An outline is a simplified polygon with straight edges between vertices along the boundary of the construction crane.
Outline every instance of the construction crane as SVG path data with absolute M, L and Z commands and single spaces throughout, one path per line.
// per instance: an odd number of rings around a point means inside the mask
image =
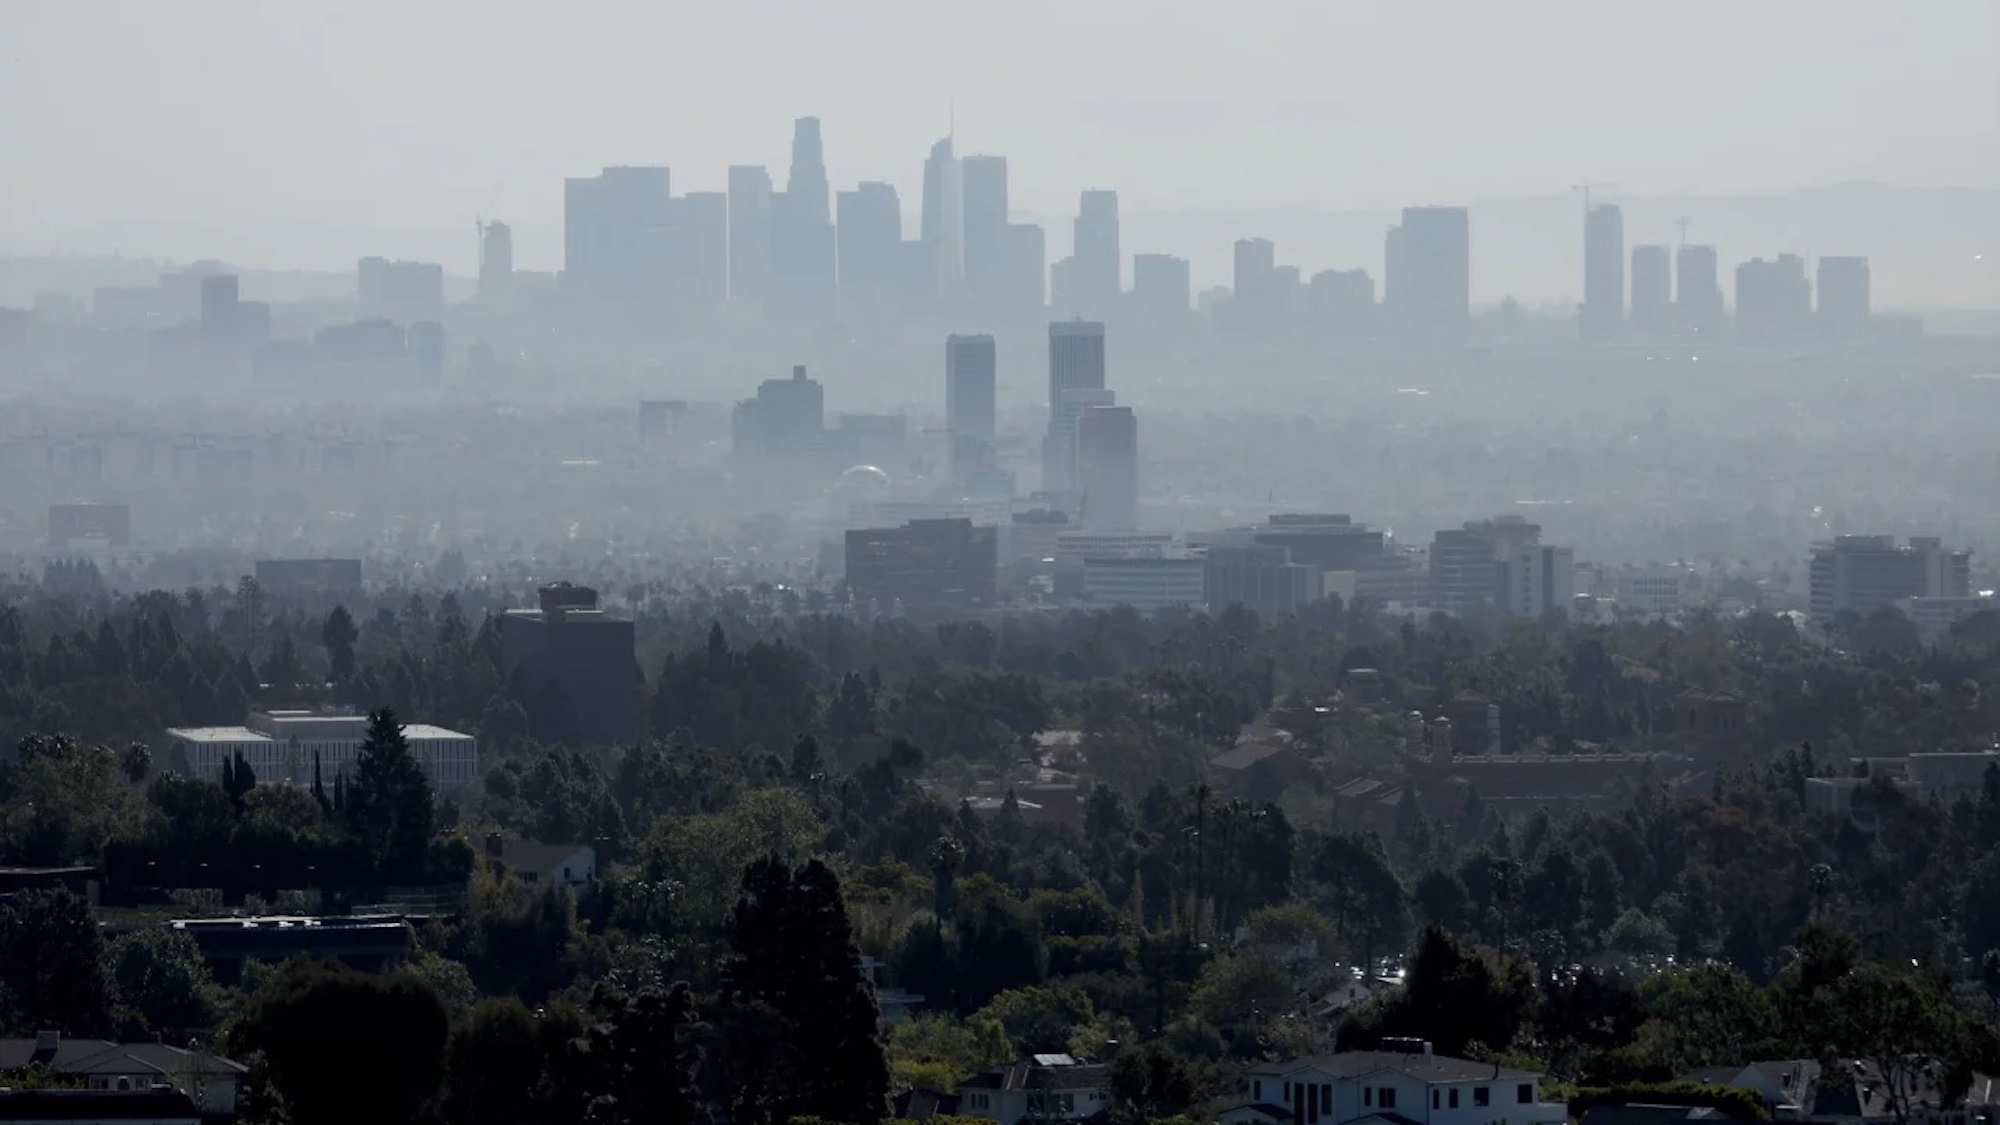
M 1690 225 L 1690 220 L 1684 216 L 1675 220 L 1676 225 L 1679 231 L 1679 245 L 1684 248 L 1687 244 L 1687 232 Z
M 1620 185 L 1608 183 L 1585 182 L 1580 184 L 1572 185 L 1572 190 L 1581 193 L 1585 214 L 1589 212 L 1591 205 L 1591 196 L 1594 189 L 1618 190 Z

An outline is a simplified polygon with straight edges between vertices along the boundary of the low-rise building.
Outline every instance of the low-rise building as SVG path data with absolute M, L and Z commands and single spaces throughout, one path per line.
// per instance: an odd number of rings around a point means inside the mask
M 995 1121 L 1005 1125 L 1018 1125 L 1023 1122 L 1060 1122 L 1085 1120 L 1110 1107 L 1104 1083 L 1107 1069 L 1103 1064 L 1078 1059 L 1066 1054 L 1037 1054 L 974 1077 L 959 1085 L 957 1115 Z
M 83 1082 L 85 1092 L 101 1094 L 145 1094 L 163 1090 L 179 1095 L 193 1112 L 186 1116 L 233 1118 L 237 1112 L 239 1090 L 247 1069 L 244 1065 L 212 1053 L 153 1043 L 122 1044 L 104 1040 L 69 1038 L 56 1031 L 44 1031 L 32 1038 L 0 1039 L 0 1088 L 8 1085 L 4 1076 L 34 1066 Z M 82 1118 L 49 1118 L 53 1120 L 142 1120 L 93 1113 Z M 0 1114 L 0 1121 L 32 1120 Z M 134 1102 L 106 1103 L 129 1108 Z
M 1429 1042 L 1412 1042 L 1403 1050 L 1354 1051 L 1255 1066 L 1243 1073 L 1242 1092 L 1247 1100 L 1217 1115 L 1227 1125 L 1284 1121 L 1293 1125 L 1345 1125 L 1362 1121 L 1387 1125 L 1560 1125 L 1567 1120 L 1567 1105 L 1541 1101 L 1541 1073 L 1433 1054 Z
M 1125 605 L 1142 612 L 1174 607 L 1205 608 L 1205 561 L 1198 557 L 1143 557 L 1091 558 L 1083 560 L 1083 596 L 1087 601 L 1104 606 Z
M 516 838 L 508 838 L 493 832 L 485 839 L 485 854 L 529 887 L 565 886 L 578 891 L 595 881 L 597 870 L 596 854 L 593 847 L 577 843 L 551 844 Z
M 367 734 L 368 718 L 350 709 L 252 711 L 242 726 L 169 728 L 164 733 L 164 756 L 170 769 L 199 780 L 220 781 L 223 767 L 239 755 L 248 763 L 260 783 L 312 784 L 316 774 L 328 786 L 341 774 L 350 774 Z M 402 731 L 412 753 L 436 793 L 454 793 L 478 777 L 478 742 L 470 735 L 427 724 L 405 724 Z

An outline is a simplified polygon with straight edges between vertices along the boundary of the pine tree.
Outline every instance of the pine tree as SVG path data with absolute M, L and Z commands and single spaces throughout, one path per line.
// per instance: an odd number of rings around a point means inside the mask
M 408 876 L 420 867 L 433 832 L 435 812 L 431 790 L 392 710 L 386 708 L 370 713 L 368 731 L 356 759 L 353 778 L 346 794 L 346 818 L 380 877 L 387 879 Z
M 691 1044 L 694 1002 L 688 983 L 678 981 L 669 988 L 649 986 L 632 995 L 602 988 L 592 1002 L 603 1018 L 589 1029 L 581 1043 L 589 1078 L 584 1118 L 587 1125 L 703 1125 L 708 1117 L 693 1079 L 700 1054 Z
M 313 763 L 313 772 L 312 795 L 324 814 L 332 813 L 332 804 L 324 787 L 322 762 L 321 753 L 315 749 Z
M 817 859 L 796 870 L 774 856 L 749 866 L 732 920 L 733 955 L 727 967 L 726 1004 L 732 1008 L 767 1008 L 780 1021 L 788 1065 L 768 1083 L 762 1107 L 774 1121 L 808 1115 L 858 1125 L 876 1125 L 885 1116 L 889 1075 L 879 1032 L 879 1011 L 871 985 L 862 969 L 837 877 Z

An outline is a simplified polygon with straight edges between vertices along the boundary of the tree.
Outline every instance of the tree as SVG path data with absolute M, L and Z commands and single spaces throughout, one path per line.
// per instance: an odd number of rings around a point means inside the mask
M 548 1065 L 533 1015 L 517 997 L 483 998 L 451 1033 L 444 1068 L 445 1096 L 441 1107 L 446 1125 L 539 1125 L 538 1101 Z
M 1899 1125 L 1915 1114 L 1949 1108 L 1966 1087 L 1975 1064 L 1989 1064 L 1991 1059 L 1971 1057 L 1982 1043 L 1971 1034 L 1967 1018 L 1953 1009 L 1947 985 L 1908 969 L 1877 962 L 1865 962 L 1853 968 L 1824 991 L 1823 1043 L 1839 1058 L 1853 1058 L 1869 1065 L 1861 1080 L 1864 1090 L 1882 1099 Z
M 402 728 L 390 708 L 369 713 L 367 733 L 356 759 L 352 781 L 346 791 L 346 819 L 378 877 L 393 879 L 419 870 L 434 829 L 435 808 L 429 783 L 411 752 Z
M 22 892 L 0 908 L 0 1023 L 12 1034 L 31 1035 L 40 1030 L 52 1029 L 79 1036 L 103 1035 L 111 1031 L 112 995 L 105 968 L 104 942 L 95 917 L 87 901 L 65 890 Z
M 689 1037 L 694 1024 L 692 992 L 685 981 L 666 988 L 651 985 L 631 995 L 601 986 L 594 1004 L 601 1016 L 581 1040 L 589 1086 L 584 1092 L 587 1125 L 699 1125 L 707 1120 L 707 1113 L 693 1080 L 698 1057 Z
M 261 1052 L 293 1125 L 346 1125 L 358 1121 L 412 1121 L 441 1087 L 450 1020 L 442 1003 L 428 985 L 406 974 L 368 975 L 334 963 L 300 958 L 286 963 L 252 995 L 235 1034 L 237 1051 Z
M 1122 1053 L 1109 1066 L 1106 1076 L 1106 1088 L 1113 1120 L 1121 1125 L 1143 1125 L 1186 1112 L 1200 1100 L 1200 1093 L 1186 1060 L 1157 1041 Z
M 255 789 L 257 782 L 256 774 L 240 750 L 229 759 L 225 759 L 221 773 L 221 787 L 235 810 L 240 814 L 246 796 Z
M 759 1096 L 774 1121 L 808 1114 L 853 1125 L 877 1125 L 887 1110 L 888 1070 L 879 1031 L 879 1014 L 872 989 L 863 973 L 837 877 L 818 859 L 796 869 L 776 857 L 756 861 L 745 871 L 731 926 L 732 954 L 725 969 L 725 1005 L 766 1007 L 782 1029 L 791 1065 Z
M 1379 1002 L 1372 1001 L 1340 1030 L 1340 1046 L 1347 1048 L 1372 1044 L 1388 1036 L 1431 1039 L 1438 1054 L 1462 1057 L 1474 1043 L 1495 1051 L 1507 1050 L 1533 1015 L 1537 994 L 1532 969 L 1519 960 L 1488 950 L 1474 949 L 1436 926 L 1428 926 L 1419 938 L 1402 989 Z
M 214 980 L 194 939 L 183 930 L 162 926 L 147 926 L 116 938 L 105 947 L 108 972 L 116 987 L 121 1037 L 129 1041 L 165 1037 L 180 1041 L 193 1032 L 214 1028 L 227 1010 L 227 994 Z
M 328 614 L 321 628 L 321 641 L 328 654 L 331 676 L 336 681 L 347 681 L 354 676 L 356 669 L 355 645 L 359 635 L 352 617 L 344 605 L 336 605 Z

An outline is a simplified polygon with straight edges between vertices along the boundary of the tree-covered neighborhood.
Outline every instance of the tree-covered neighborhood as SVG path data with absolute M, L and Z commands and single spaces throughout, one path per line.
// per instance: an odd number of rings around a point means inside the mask
M 1893 609 L 1807 638 L 1788 616 L 1692 614 L 1676 625 L 1388 616 L 1328 598 L 1294 614 L 1069 612 L 933 622 L 824 615 L 781 590 L 627 591 L 638 658 L 607 690 L 630 705 L 638 735 L 599 742 L 566 685 L 503 659 L 504 590 L 392 590 L 332 607 L 226 588 L 113 597 L 86 583 L 0 592 L 0 1087 L 0 1121 L 82 1090 L 131 1090 L 148 1119 L 294 1123 L 845 1123 L 933 1119 L 1540 1125 L 1577 1117 L 1637 1125 L 1706 1118 L 1969 1125 L 2000 1103 L 2000 614 L 1971 616 L 1928 644 Z M 253 714 L 336 718 L 357 733 L 335 753 L 230 749 L 206 769 L 170 731 L 213 729 Z M 478 740 L 477 776 L 442 773 L 423 723 Z

